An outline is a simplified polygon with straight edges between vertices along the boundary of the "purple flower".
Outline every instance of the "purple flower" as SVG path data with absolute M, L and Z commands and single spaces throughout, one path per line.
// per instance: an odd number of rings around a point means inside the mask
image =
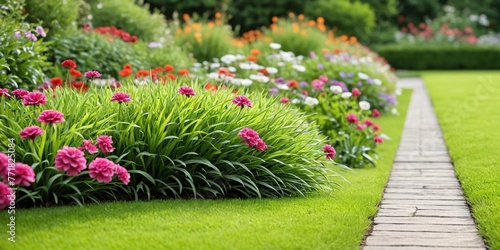
M 346 76 L 347 75 L 343 72 L 340 72 L 339 75 L 341 78 L 345 78 Z
M 278 84 L 284 84 L 285 82 L 284 78 L 283 77 L 279 77 L 275 79 L 275 82 Z
M 362 82 L 360 81 L 357 83 L 358 87 L 361 87 L 362 86 Z
M 35 30 L 36 33 L 43 37 L 46 37 L 46 34 L 42 26 L 37 26 Z
M 299 85 L 300 87 L 304 87 L 308 86 L 308 83 L 305 81 L 300 81 Z
M 317 57 L 315 53 L 316 52 L 311 51 L 310 54 L 311 59 L 312 58 L 316 58 Z
M 88 78 L 97 78 L 101 77 L 101 74 L 97 71 L 88 71 L 84 73 L 84 76 Z
M 392 106 L 396 105 L 397 101 L 396 96 L 383 93 L 384 94 L 381 94 L 382 99 L 383 99 L 391 106 Z
M 354 74 L 353 72 L 348 72 L 347 75 L 347 77 L 352 78 Z
M 26 38 L 31 39 L 33 41 L 37 41 L 37 39 L 35 35 L 28 31 L 26 32 L 25 33 Z
M 14 34 L 14 37 L 19 38 L 21 36 L 21 32 L 20 31 L 16 31 Z
M 276 88 L 273 88 L 269 89 L 269 94 L 272 95 L 277 95 L 279 92 L 280 91 Z
M 150 42 L 148 46 L 150 48 L 158 48 L 163 47 L 162 43 L 158 42 Z
M 368 84 L 374 84 L 374 80 L 370 78 L 369 78 L 366 80 Z
M 324 65 L 320 63 L 318 64 L 317 65 L 318 70 L 319 69 L 323 69 L 324 67 Z

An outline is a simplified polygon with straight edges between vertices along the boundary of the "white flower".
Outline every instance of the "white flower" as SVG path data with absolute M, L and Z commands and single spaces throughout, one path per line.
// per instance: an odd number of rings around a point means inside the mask
M 295 64 L 291 67 L 294 69 L 300 72 L 304 72 L 306 71 L 306 67 L 305 67 L 301 65 Z
M 350 92 L 343 92 L 341 96 L 343 97 L 341 98 L 347 99 L 351 97 L 352 95 L 352 93 Z
M 288 85 L 284 84 L 276 84 L 277 88 L 283 90 L 289 90 L 289 89 Z
M 229 54 L 228 55 L 224 55 L 221 59 L 222 62 L 226 64 L 230 64 L 234 61 L 237 60 L 236 56 Z
M 100 9 L 104 6 L 102 5 L 104 4 L 100 3 L 95 6 L 99 9 Z
M 302 102 L 298 99 L 295 98 L 290 101 L 292 104 L 297 104 Z
M 360 101 L 359 103 L 359 107 L 363 110 L 369 110 L 370 108 L 370 103 L 369 103 L 365 101 Z
M 340 86 L 334 85 L 330 87 L 330 90 L 335 94 L 342 93 L 343 91 L 343 90 Z
M 107 85 L 107 81 L 103 79 L 95 79 L 92 81 L 97 87 L 101 87 L 101 88 Z
M 319 101 L 315 98 L 310 97 L 306 97 L 305 101 L 304 103 L 310 106 L 313 106 L 319 104 Z
M 267 83 L 269 80 L 269 78 L 263 75 L 259 75 L 253 74 L 248 77 L 252 80 L 255 80 L 260 82 Z
M 202 67 L 203 65 L 202 64 L 197 62 L 198 63 L 194 63 L 193 66 L 193 67 L 198 68 Z
M 254 63 L 250 63 L 250 69 L 255 70 L 259 70 L 265 68 L 262 66 Z
M 207 76 L 208 78 L 213 79 L 219 79 L 219 74 L 216 72 L 211 72 L 213 73 L 209 73 Z
M 281 67 L 285 66 L 285 63 L 283 62 L 279 62 L 278 61 L 277 66 Z
M 271 43 L 269 44 L 270 48 L 275 49 L 276 49 L 276 50 L 281 48 L 281 45 L 277 43 Z
M 244 78 L 246 79 L 238 78 L 233 78 L 231 81 L 232 84 L 239 86 L 250 86 L 253 82 L 252 80 L 248 79 Z
M 134 80 L 135 85 L 139 86 L 143 86 L 147 85 L 147 81 L 145 80 L 141 80 L 135 79 L 137 80 Z
M 278 69 L 273 67 L 267 67 L 266 70 L 269 74 L 276 74 L 278 71 Z
M 369 76 L 368 75 L 361 72 L 358 73 L 358 78 L 363 79 L 365 80 L 369 78 Z
M 396 108 L 392 108 L 391 111 L 391 113 L 395 115 L 399 115 L 399 113 Z
M 251 68 L 251 67 L 250 63 L 240 63 L 239 66 L 241 69 L 246 70 L 250 70 Z
M 211 69 L 218 68 L 221 66 L 220 63 L 212 63 L 210 66 Z
M 402 89 L 398 86 L 395 90 L 394 94 L 397 96 L 400 96 L 402 93 Z
M 383 82 L 379 79 L 375 79 L 373 80 L 375 85 L 379 85 L 379 87 L 382 83 Z
M 243 55 L 239 54 L 235 55 L 236 60 L 240 60 L 248 58 L 247 57 Z
M 237 69 L 235 67 L 231 66 L 229 66 L 228 69 L 230 72 L 236 72 Z

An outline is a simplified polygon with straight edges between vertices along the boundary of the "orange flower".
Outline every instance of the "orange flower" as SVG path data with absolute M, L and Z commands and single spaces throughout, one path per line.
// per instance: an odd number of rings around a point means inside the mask
M 80 91 L 81 92 L 86 92 L 88 90 L 88 86 L 83 82 L 79 81 L 81 82 L 76 81 L 72 83 L 72 87 Z
M 129 64 L 125 64 L 123 67 L 123 69 L 127 69 L 132 70 L 132 66 Z
M 69 73 L 76 78 L 80 78 L 82 75 L 83 74 L 79 71 L 74 69 L 70 69 Z
M 254 56 L 250 56 L 249 55 L 248 60 L 252 62 L 257 63 L 257 58 Z
M 120 71 L 120 75 L 123 77 L 126 77 L 131 75 L 132 73 L 131 69 L 124 69 Z
M 273 24 L 274 23 L 278 22 L 278 17 L 277 16 L 273 16 L 272 19 Z
M 150 72 L 147 70 L 139 70 L 136 74 L 135 76 L 136 78 L 141 77 L 146 77 L 150 75 Z
M 351 37 L 350 37 L 349 41 L 352 43 L 356 43 L 357 42 L 357 38 L 353 36 Z
M 167 77 L 171 79 L 172 80 L 176 80 L 177 76 L 173 74 L 169 74 L 171 73 L 167 74 Z
M 333 51 L 334 54 L 338 54 L 342 51 L 338 48 L 335 48 Z
M 207 82 L 207 83 L 204 88 L 205 88 L 205 90 L 211 91 L 215 92 L 217 90 L 218 86 L 216 84 L 212 84 L 209 82 Z
M 251 50 L 250 53 L 251 55 L 256 57 L 260 55 L 261 55 L 261 51 L 258 49 L 255 48 Z
M 303 14 L 299 14 L 298 16 L 298 20 L 302 21 L 303 19 L 304 21 L 304 15 Z
M 215 18 L 218 19 L 220 19 L 222 15 L 221 14 L 220 12 L 216 12 L 215 14 Z
M 186 22 L 190 20 L 190 18 L 189 14 L 185 13 L 184 15 L 183 13 L 183 18 L 185 22 L 186 20 Z
M 171 65 L 168 64 L 164 66 L 164 68 L 166 72 L 170 72 L 174 71 L 175 68 Z
M 298 88 L 299 86 L 298 82 L 294 80 L 290 80 L 288 84 L 290 88 Z
M 316 21 L 317 21 L 318 24 L 324 24 L 324 18 L 320 16 L 321 17 L 318 17 Z
M 178 72 L 178 74 L 182 76 L 186 76 L 189 75 L 189 71 L 186 69 L 180 69 Z
M 329 52 L 330 51 L 326 48 L 325 48 L 322 50 L 323 54 L 328 54 Z

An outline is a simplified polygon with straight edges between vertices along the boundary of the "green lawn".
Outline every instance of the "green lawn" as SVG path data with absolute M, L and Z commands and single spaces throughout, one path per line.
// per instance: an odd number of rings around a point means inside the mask
M 459 179 L 469 202 L 472 206 L 473 214 L 477 222 L 482 235 L 492 249 L 500 249 L 500 156 L 499 152 L 500 144 L 500 71 L 450 72 L 424 72 L 423 77 L 430 94 L 449 149 Z
M 0 249 L 153 249 L 193 249 L 358 249 L 365 232 L 370 226 L 371 218 L 375 213 L 388 177 L 401 134 L 411 91 L 405 90 L 400 99 L 399 116 L 388 115 L 377 120 L 384 132 L 393 138 L 380 146 L 380 152 L 383 157 L 377 167 L 347 172 L 343 174 L 350 182 L 344 184 L 344 188 L 331 194 L 317 194 L 306 197 L 256 200 L 182 200 L 143 202 L 118 202 L 80 207 L 65 207 L 16 210 L 16 243 L 7 241 L 7 227 L 3 226 L 1 231 L 3 236 L 0 240 Z M 8 215 L 4 210 L 0 217 L 0 224 L 4 225 L 8 223 Z

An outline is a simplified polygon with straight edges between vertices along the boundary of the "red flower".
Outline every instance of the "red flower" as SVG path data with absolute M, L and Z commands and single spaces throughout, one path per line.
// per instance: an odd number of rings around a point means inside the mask
M 111 101 L 112 102 L 116 101 L 120 103 L 127 102 L 131 102 L 130 95 L 127 94 L 122 92 L 117 92 L 112 96 Z
M 382 127 L 376 124 L 373 124 L 373 127 L 374 131 L 379 131 L 381 128 Z
M 176 80 L 177 76 L 173 74 L 167 74 L 167 77 L 171 79 L 172 80 Z
M 88 90 L 88 86 L 83 82 L 79 81 L 80 82 L 76 81 L 72 83 L 72 87 L 76 89 L 82 91 L 80 92 L 84 92 Z
M 82 75 L 83 74 L 79 71 L 74 69 L 70 69 L 69 73 L 76 78 L 80 78 Z
M 358 117 L 356 115 L 352 114 L 347 114 L 346 117 L 347 121 L 352 124 L 355 123 L 359 122 L 358 121 Z
M 133 72 L 129 69 L 124 69 L 120 71 L 120 75 L 123 77 L 126 77 L 131 75 L 132 73 Z
M 246 106 L 250 108 L 252 107 L 252 103 L 251 100 L 244 96 L 236 96 L 232 101 L 232 103 L 236 105 L 241 107 L 242 108 Z
M 336 150 L 331 145 L 327 144 L 324 147 L 324 153 L 326 153 L 326 157 L 327 159 L 331 159 L 335 158 L 336 154 Z
M 289 102 L 289 98 L 284 97 L 280 99 L 281 103 L 284 104 L 288 103 Z
M 132 70 L 132 66 L 129 64 L 125 64 L 123 67 L 123 69 L 125 69 Z
M 67 59 L 69 60 L 65 60 L 60 64 L 64 67 L 71 68 L 73 68 L 73 69 L 77 67 L 75 62 L 73 60 Z
M 205 88 L 204 86 L 205 90 L 213 91 L 215 92 L 218 88 L 219 87 L 215 84 L 211 84 L 209 81 L 205 86 Z
M 50 79 L 51 84 L 55 87 L 61 86 L 63 83 L 63 79 L 59 77 L 55 77 Z
M 164 66 L 164 70 L 167 72 L 172 72 L 176 69 L 171 65 L 168 64 Z
M 373 126 L 374 125 L 373 121 L 372 121 L 369 119 L 365 119 L 364 124 L 368 126 Z
M 135 76 L 136 78 L 141 77 L 146 77 L 150 75 L 150 71 L 146 70 L 139 70 L 138 73 L 137 71 Z
M 372 112 L 372 116 L 376 118 L 379 117 L 380 117 L 381 114 L 380 113 L 377 109 L 373 109 Z
M 185 69 L 180 69 L 178 72 L 178 74 L 182 76 L 186 76 L 189 75 L 189 71 Z
M 355 97 L 359 97 L 361 95 L 361 91 L 357 88 L 353 88 L 352 91 L 351 90 L 353 96 Z
M 47 98 L 43 93 L 39 92 L 32 92 L 23 96 L 23 104 L 27 106 L 30 105 L 42 105 L 46 103 L 47 102 Z
M 383 139 L 381 137 L 377 136 L 374 137 L 374 141 L 376 144 L 380 144 L 383 143 Z
M 288 86 L 291 88 L 297 88 L 299 87 L 299 83 L 298 82 L 294 80 L 290 80 L 288 83 Z
M 45 124 L 52 124 L 64 122 L 64 114 L 55 110 L 45 110 L 41 112 L 37 120 Z
M 8 89 L 4 88 L 5 89 L 0 88 L 0 96 L 10 97 L 10 94 L 8 93 Z

